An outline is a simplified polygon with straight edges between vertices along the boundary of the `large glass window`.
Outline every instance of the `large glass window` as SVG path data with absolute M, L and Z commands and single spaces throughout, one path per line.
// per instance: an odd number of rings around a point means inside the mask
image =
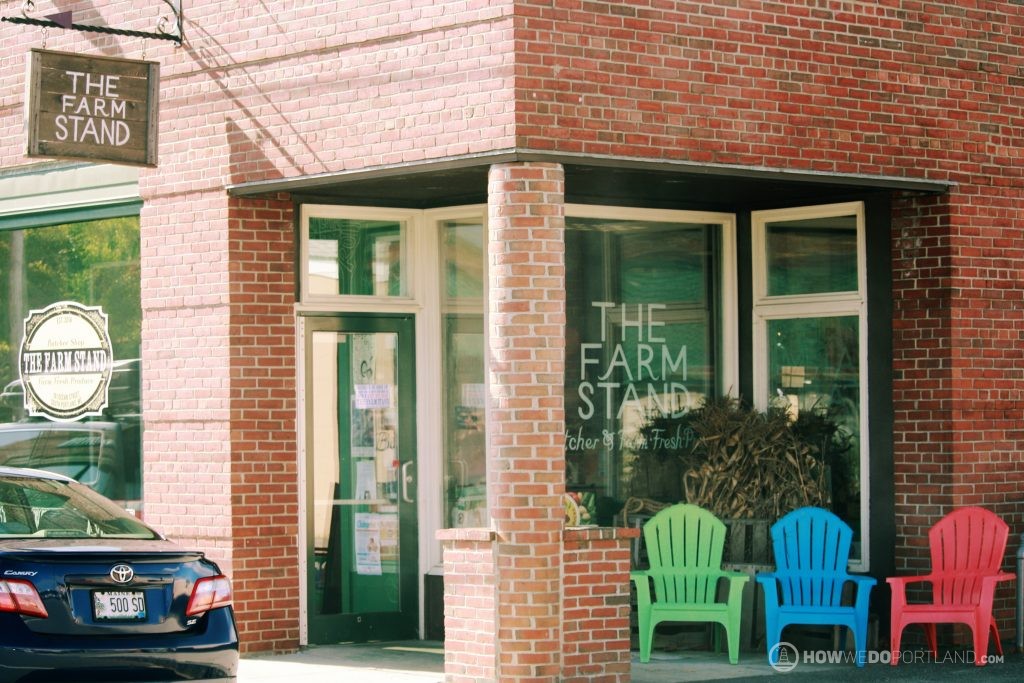
M 442 296 L 444 416 L 446 503 L 444 524 L 454 527 L 478 527 L 487 525 L 485 465 L 485 417 L 483 305 L 485 285 L 484 264 L 484 227 L 481 218 L 442 220 L 439 225 L 442 256 Z
M 776 405 L 787 410 L 799 434 L 814 442 L 825 468 L 830 507 L 854 529 L 854 560 L 867 568 L 867 449 L 861 438 L 865 431 L 866 381 L 866 320 L 863 207 L 858 203 L 754 213 L 752 217 L 755 273 L 755 392 L 759 406 Z
M 566 475 L 568 491 L 593 494 L 595 522 L 608 525 L 630 496 L 670 502 L 682 501 L 683 456 L 690 442 L 685 415 L 708 397 L 725 393 L 722 348 L 723 235 L 727 217 L 630 210 L 608 210 L 605 215 L 592 209 L 566 216 Z
M 0 231 L 0 438 L 0 464 L 35 467 L 67 474 L 118 500 L 141 500 L 140 344 L 141 320 L 138 217 L 132 216 L 24 229 Z M 106 315 L 114 361 L 107 407 L 102 415 L 73 423 L 62 423 L 26 416 L 18 360 L 27 314 L 64 300 L 101 308 Z

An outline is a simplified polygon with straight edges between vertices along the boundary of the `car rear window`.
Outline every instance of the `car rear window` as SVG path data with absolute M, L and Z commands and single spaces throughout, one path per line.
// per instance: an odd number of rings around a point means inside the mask
M 161 538 L 157 533 L 109 500 L 78 483 L 42 478 L 0 475 L 0 539 L 14 537 L 115 538 L 135 538 L 148 539 Z

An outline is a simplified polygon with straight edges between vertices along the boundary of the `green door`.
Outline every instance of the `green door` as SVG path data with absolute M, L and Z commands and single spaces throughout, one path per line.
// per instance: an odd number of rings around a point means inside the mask
M 304 316 L 306 497 L 309 643 L 402 639 L 416 637 L 418 630 L 418 583 L 413 322 L 412 316 Z

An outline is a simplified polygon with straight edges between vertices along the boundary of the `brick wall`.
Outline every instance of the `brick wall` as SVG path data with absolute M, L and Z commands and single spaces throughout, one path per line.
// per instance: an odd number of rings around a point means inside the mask
M 443 542 L 444 583 L 445 669 L 446 683 L 468 683 L 497 680 L 497 663 L 496 616 L 499 597 L 496 588 L 495 534 L 489 529 L 445 529 L 437 534 Z
M 155 197 L 145 202 L 142 253 L 144 404 L 145 518 L 176 541 L 204 549 L 234 579 L 236 616 L 243 651 L 294 649 L 298 644 L 298 481 L 296 437 L 294 232 L 291 201 L 233 201 L 221 195 L 205 203 L 196 196 L 185 211 L 180 203 Z
M 631 664 L 630 645 L 630 588 L 629 579 L 631 548 L 630 538 L 639 536 L 640 529 L 596 529 L 566 529 L 563 560 L 563 609 L 562 642 L 563 664 L 562 681 L 629 681 Z
M 509 164 L 492 166 L 489 177 L 487 342 L 488 348 L 487 460 L 489 513 L 496 533 L 498 680 L 557 681 L 560 674 L 562 499 L 565 489 L 563 378 L 565 319 L 564 261 L 564 173 L 559 164 Z
M 244 651 L 295 649 L 299 641 L 299 504 L 296 429 L 295 286 L 295 248 L 291 201 L 232 200 L 228 215 L 230 318 L 231 475 L 233 544 L 232 555 L 236 618 Z
M 999 514 L 1011 527 L 1004 569 L 1013 572 L 1024 510 L 1024 469 L 1020 457 L 1022 433 L 1018 425 L 1024 398 L 1024 387 L 1019 378 L 1024 361 L 1024 318 L 1018 272 L 1024 265 L 1024 241 L 1009 226 L 999 201 L 964 195 L 959 187 L 946 197 L 897 203 L 893 230 L 894 278 L 894 448 L 897 572 L 920 573 L 929 566 L 927 530 L 954 506 L 981 505 Z M 995 616 L 1006 638 L 1014 622 L 1015 586 L 1002 583 L 996 590 Z

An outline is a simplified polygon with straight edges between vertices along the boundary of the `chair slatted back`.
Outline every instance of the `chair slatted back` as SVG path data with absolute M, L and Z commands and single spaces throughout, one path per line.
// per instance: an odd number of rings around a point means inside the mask
M 848 574 L 847 570 L 852 534 L 850 527 L 832 512 L 817 507 L 803 507 L 789 513 L 776 522 L 771 529 L 777 569 L 775 573 L 780 585 L 782 604 L 793 606 L 835 607 L 842 605 L 843 589 Z
M 727 527 L 710 512 L 696 505 L 680 504 L 661 510 L 645 524 L 643 530 L 650 566 L 649 575 L 653 578 L 657 602 L 707 604 L 716 602 L 716 591 Z
M 981 507 L 968 506 L 956 509 L 945 516 L 929 530 L 929 541 L 932 565 L 932 572 L 936 579 L 933 584 L 933 600 L 935 604 L 958 605 L 973 605 L 979 603 L 982 584 L 981 577 L 999 573 L 1003 560 L 1008 537 L 1008 525 L 994 513 Z

